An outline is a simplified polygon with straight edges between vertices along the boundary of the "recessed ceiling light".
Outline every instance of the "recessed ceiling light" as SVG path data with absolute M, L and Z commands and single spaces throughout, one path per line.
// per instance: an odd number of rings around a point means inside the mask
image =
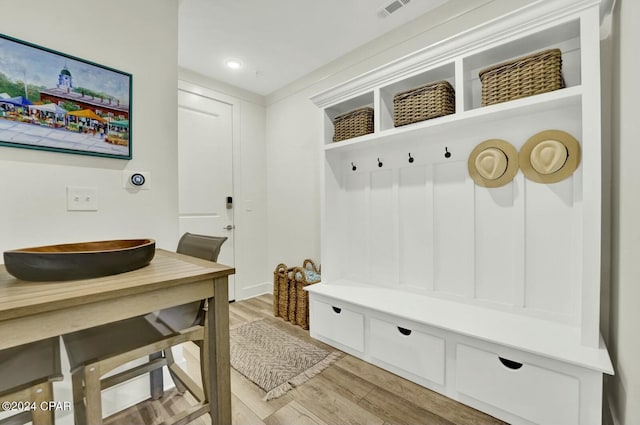
M 243 64 L 239 59 L 231 58 L 225 60 L 225 65 L 229 68 L 235 70 L 242 68 Z

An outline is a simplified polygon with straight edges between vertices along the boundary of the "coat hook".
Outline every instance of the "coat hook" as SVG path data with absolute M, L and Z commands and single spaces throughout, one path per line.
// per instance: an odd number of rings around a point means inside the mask
M 409 158 L 408 161 L 409 163 L 413 163 L 414 161 L 414 159 L 411 155 L 411 153 L 408 154 Z
M 352 171 L 356 171 L 357 168 L 356 165 L 355 166 L 353 162 L 351 162 L 352 170 Z
M 380 160 L 379 158 L 377 159 L 378 163 L 378 167 L 382 167 L 383 165 L 383 164 Z
M 450 158 L 452 154 L 449 152 L 447 147 L 445 147 L 445 155 L 444 153 L 445 158 Z

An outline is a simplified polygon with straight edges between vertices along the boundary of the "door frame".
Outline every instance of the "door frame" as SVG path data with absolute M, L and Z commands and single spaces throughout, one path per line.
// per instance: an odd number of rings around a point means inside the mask
M 232 230 L 234 238 L 233 250 L 234 268 L 238 261 L 238 253 L 243 251 L 237 247 L 240 239 L 237 234 L 243 233 L 241 216 L 239 208 L 241 204 L 239 200 L 244 198 L 242 192 L 239 182 L 241 182 L 241 168 L 240 155 L 241 151 L 240 140 L 240 131 L 241 127 L 240 116 L 240 100 L 197 84 L 188 82 L 179 79 L 176 94 L 180 90 L 204 97 L 230 105 L 232 109 L 232 187 L 233 205 L 234 209 L 233 214 L 233 223 L 236 227 Z M 238 278 L 239 276 L 236 272 L 235 277 L 234 294 L 229 294 L 230 301 L 235 299 L 241 282 Z M 178 103 L 176 97 L 176 115 Z

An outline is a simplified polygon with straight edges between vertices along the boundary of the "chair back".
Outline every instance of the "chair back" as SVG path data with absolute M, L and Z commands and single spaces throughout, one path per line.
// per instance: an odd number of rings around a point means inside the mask
M 229 238 L 222 236 L 213 236 L 193 234 L 186 232 L 179 241 L 176 252 L 214 262 L 217 261 L 222 244 Z
M 205 300 L 202 300 L 161 310 L 157 315 L 157 319 L 174 331 L 188 328 L 196 325 L 203 324 L 204 318 L 204 309 Z M 229 238 L 225 237 L 203 235 L 186 233 L 180 238 L 176 252 L 182 254 L 214 262 L 217 260 L 222 244 Z

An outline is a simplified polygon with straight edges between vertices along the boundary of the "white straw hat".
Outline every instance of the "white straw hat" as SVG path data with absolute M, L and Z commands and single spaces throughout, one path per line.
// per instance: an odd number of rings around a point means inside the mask
M 518 153 L 514 146 L 506 141 L 499 139 L 491 139 L 478 144 L 473 150 L 469 156 L 468 161 L 468 166 L 469 174 L 478 186 L 490 188 L 502 187 L 512 181 L 518 170 Z
M 564 180 L 573 174 L 580 163 L 581 151 L 579 143 L 572 135 L 560 130 L 547 130 L 538 133 L 528 139 L 521 149 L 519 154 L 520 166 L 524 175 L 530 180 L 540 183 L 555 183 Z

